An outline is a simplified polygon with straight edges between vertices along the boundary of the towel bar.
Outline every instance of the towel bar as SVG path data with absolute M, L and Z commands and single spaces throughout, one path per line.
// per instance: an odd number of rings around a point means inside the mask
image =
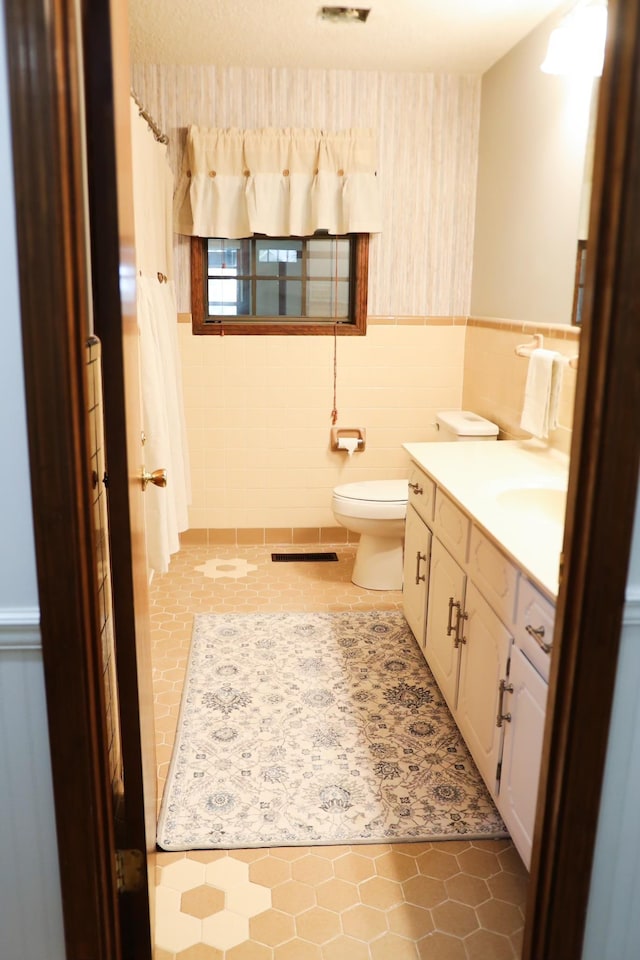
M 544 336 L 540 334 L 532 334 L 533 342 L 517 345 L 514 352 L 517 356 L 524 357 L 530 357 L 533 350 L 543 348 Z M 576 369 L 578 366 L 578 356 L 566 357 L 561 355 L 561 359 L 570 367 Z

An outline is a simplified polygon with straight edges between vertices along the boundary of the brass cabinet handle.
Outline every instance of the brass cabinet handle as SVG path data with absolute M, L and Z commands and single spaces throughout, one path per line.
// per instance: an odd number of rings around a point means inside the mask
M 513 685 L 503 678 L 499 682 L 499 699 L 496 725 L 498 728 L 502 727 L 504 721 L 511 722 L 512 716 L 510 712 L 506 713 L 503 713 L 503 700 L 505 692 L 510 693 L 514 691 Z
M 553 645 L 543 640 L 545 633 L 545 627 L 541 626 L 535 629 L 531 624 L 526 624 L 525 627 L 526 632 L 533 638 L 544 653 L 550 653 Z
M 413 494 L 419 495 L 423 494 L 423 489 L 418 482 L 409 482 L 408 485 L 410 489 L 415 493 Z
M 420 582 L 426 580 L 426 573 L 422 575 L 419 574 L 420 564 L 422 560 L 426 561 L 426 554 L 422 554 L 418 549 L 416 556 L 416 567 L 415 582 L 418 586 Z
M 162 468 L 155 470 L 151 473 L 147 472 L 143 467 L 141 474 L 142 491 L 145 491 L 149 483 L 151 483 L 158 487 L 165 488 L 167 485 L 167 470 Z
M 463 621 L 468 620 L 468 613 L 461 611 L 461 605 L 456 603 L 457 609 L 455 631 L 454 648 L 458 648 L 462 644 L 466 644 L 466 637 L 460 635 L 460 626 Z
M 454 601 L 453 595 L 448 599 L 448 617 L 447 632 L 447 636 L 451 636 L 454 630 L 454 627 L 452 622 L 453 612 L 453 608 L 457 606 L 459 610 L 459 603 Z

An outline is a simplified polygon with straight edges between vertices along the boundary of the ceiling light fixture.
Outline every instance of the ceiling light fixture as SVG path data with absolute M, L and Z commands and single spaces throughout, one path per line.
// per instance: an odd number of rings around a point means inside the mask
M 344 23 L 349 22 L 366 22 L 370 12 L 370 8 L 363 8 L 336 6 L 322 6 L 318 12 L 318 16 L 322 19 L 327 21 Z
M 550 35 L 546 57 L 540 68 L 545 73 L 557 75 L 579 75 L 598 76 L 602 74 L 607 27 L 607 0 L 583 0 L 561 21 L 559 25 Z

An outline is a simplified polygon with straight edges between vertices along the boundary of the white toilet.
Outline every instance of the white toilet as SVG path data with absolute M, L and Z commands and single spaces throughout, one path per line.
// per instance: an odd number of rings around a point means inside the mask
M 439 433 L 438 440 L 443 441 L 495 441 L 500 429 L 496 424 L 470 411 L 464 410 L 444 410 L 436 413 L 436 428 Z
M 340 485 L 334 488 L 332 500 L 333 513 L 337 521 L 347 529 L 361 534 L 351 580 L 361 587 L 374 590 L 400 590 L 403 584 L 403 556 L 404 532 L 408 498 L 408 480 L 365 481 Z M 454 410 L 439 412 L 436 417 L 440 441 L 485 440 L 496 440 L 499 430 L 497 425 L 470 411 Z
M 332 506 L 335 519 L 349 531 L 360 533 L 360 537 L 351 580 L 363 588 L 377 590 L 398 590 L 402 588 L 403 572 L 403 551 L 404 531 L 408 497 L 408 479 L 355 482 L 337 486 L 333 491 Z

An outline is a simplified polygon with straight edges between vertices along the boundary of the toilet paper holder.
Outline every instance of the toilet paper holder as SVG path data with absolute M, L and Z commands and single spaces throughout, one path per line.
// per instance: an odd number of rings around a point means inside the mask
M 366 432 L 365 428 L 344 428 L 332 427 L 330 433 L 330 444 L 331 450 L 338 451 L 357 452 L 361 452 L 365 449 L 366 443 Z M 343 444 L 340 443 L 341 440 L 353 440 L 354 438 L 357 442 L 354 450 L 350 449 L 352 446 L 351 442 Z

